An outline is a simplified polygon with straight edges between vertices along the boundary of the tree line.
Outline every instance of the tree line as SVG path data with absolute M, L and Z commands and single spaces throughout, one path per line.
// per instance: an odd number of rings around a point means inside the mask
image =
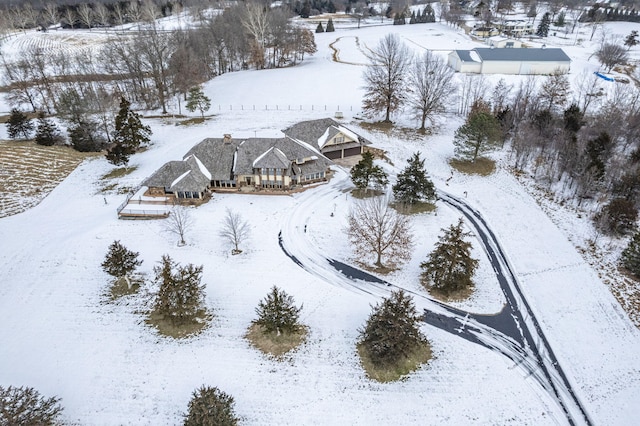
M 264 69 L 294 65 L 316 51 L 313 32 L 290 23 L 290 14 L 283 8 L 268 8 L 258 3 L 240 3 L 226 9 L 220 14 L 200 14 L 195 25 L 175 30 L 166 30 L 157 25 L 155 19 L 161 14 L 154 3 L 147 2 L 135 7 L 148 9 L 147 13 L 135 16 L 143 23 L 133 31 L 126 33 L 113 33 L 111 39 L 102 48 L 52 52 L 36 46 L 21 50 L 15 58 L 2 57 L 3 83 L 10 105 L 18 109 L 27 105 L 32 112 L 58 116 L 72 128 L 91 130 L 96 141 L 89 150 L 99 150 L 110 143 L 115 114 L 123 93 L 134 106 L 150 110 L 159 109 L 166 114 L 176 103 L 179 114 L 190 92 L 204 82 L 224 73 L 249 68 Z

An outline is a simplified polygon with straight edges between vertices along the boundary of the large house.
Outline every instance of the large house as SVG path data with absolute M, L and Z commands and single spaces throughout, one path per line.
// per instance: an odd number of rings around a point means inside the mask
M 223 138 L 208 138 L 193 147 L 184 157 L 182 161 L 172 161 L 164 165 L 142 184 L 148 188 L 148 194 L 152 196 L 163 196 L 172 195 L 179 199 L 202 199 L 210 191 L 230 189 L 245 191 L 254 191 L 262 189 L 271 189 L 288 190 L 298 186 L 326 180 L 332 162 L 309 144 L 288 137 L 280 138 L 260 138 L 234 139 L 228 134 Z
M 336 159 L 359 155 L 370 142 L 331 118 L 300 122 L 282 132 L 286 135 L 281 138 L 256 138 L 234 139 L 229 134 L 221 138 L 206 138 L 188 151 L 181 161 L 169 161 L 142 183 L 147 189 L 145 195 L 159 197 L 174 197 L 181 200 L 202 199 L 211 191 L 230 191 L 289 190 L 308 184 L 327 180 L 330 173 L 331 159 Z
M 569 72 L 571 60 L 561 48 L 477 48 L 470 50 L 455 50 L 448 55 L 448 65 L 457 72 L 487 74 L 517 74 L 521 75 L 565 73 Z
M 284 134 L 293 139 L 311 144 L 314 148 L 319 150 L 326 157 L 333 160 L 362 154 L 365 146 L 372 143 L 361 136 L 360 136 L 340 123 L 330 118 L 314 120 L 301 122 L 283 130 Z

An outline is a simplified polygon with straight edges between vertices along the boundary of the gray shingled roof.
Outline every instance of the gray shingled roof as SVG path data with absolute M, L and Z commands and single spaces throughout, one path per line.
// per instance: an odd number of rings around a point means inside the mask
M 254 160 L 253 167 L 256 168 L 275 168 L 288 169 L 291 162 L 282 151 L 277 148 L 273 147 Z
M 232 179 L 231 172 L 233 166 L 234 156 L 237 147 L 241 141 L 235 140 L 225 143 L 222 138 L 207 138 L 192 148 L 184 157 L 185 159 L 194 154 L 203 164 L 211 174 L 211 180 L 228 180 Z
M 318 139 L 331 127 L 344 127 L 359 136 L 366 145 L 371 144 L 371 142 L 362 137 L 352 130 L 331 118 L 326 118 L 322 119 L 312 120 L 300 122 L 286 129 L 282 130 L 285 135 L 291 138 L 299 140 L 310 144 L 317 149 L 321 149 L 318 145 Z M 338 130 L 332 130 L 334 135 Z
M 316 158 L 297 167 L 310 171 L 304 172 L 307 173 L 324 171 L 333 163 L 312 147 L 299 142 L 287 137 L 275 139 L 273 138 L 251 138 L 244 141 L 238 146 L 235 173 L 237 175 L 249 175 L 253 174 L 253 164 L 256 159 L 271 148 L 276 148 L 284 153 L 290 162 L 297 160 L 309 159 L 314 156 Z
M 210 181 L 207 177 L 203 175 L 198 166 L 193 158 L 188 161 L 172 161 L 165 164 L 142 184 L 148 187 L 161 187 L 168 191 L 187 191 L 200 192 L 205 190 L 209 186 Z M 183 176 L 178 182 L 174 181 Z
M 168 189 L 173 181 L 185 173 L 189 170 L 188 164 L 183 161 L 171 161 L 165 164 L 147 179 L 143 183 L 143 185 L 149 187 L 162 187 Z
M 462 62 L 479 62 L 477 61 L 476 61 L 471 57 L 470 50 L 455 50 L 456 53 Z
M 570 62 L 571 60 L 562 49 L 558 48 L 475 48 L 482 61 L 523 61 L 546 62 L 551 61 L 566 62 Z

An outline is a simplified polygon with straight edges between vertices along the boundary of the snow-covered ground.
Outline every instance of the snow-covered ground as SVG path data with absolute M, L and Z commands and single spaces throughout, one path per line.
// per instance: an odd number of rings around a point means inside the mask
M 236 397 L 236 411 L 249 424 L 566 424 L 550 396 L 505 357 L 439 330 L 423 326 L 436 355 L 429 363 L 403 381 L 379 385 L 367 379 L 359 365 L 354 344 L 376 298 L 320 280 L 297 267 L 278 247 L 278 232 L 305 193 L 288 196 L 217 194 L 209 203 L 193 210 L 194 223 L 184 247 L 176 247 L 176 237 L 165 232 L 162 221 L 118 221 L 115 209 L 125 197 L 100 193 L 100 177 L 114 168 L 101 158 L 84 162 L 38 206 L 18 215 L 0 219 L 0 385 L 31 385 L 46 395 L 60 395 L 69 423 L 100 425 L 131 424 L 179 424 L 193 389 L 203 384 L 217 386 Z M 442 24 L 346 29 L 316 35 L 319 52 L 293 69 L 238 72 L 221 76 L 204 85 L 214 105 L 213 118 L 204 124 L 187 127 L 151 119 L 154 146 L 131 159 L 137 170 L 118 180 L 122 186 L 135 187 L 166 161 L 178 159 L 203 138 L 230 133 L 235 137 L 274 136 L 295 122 L 332 115 L 339 105 L 350 125 L 387 151 L 395 167 L 384 165 L 391 173 L 397 172 L 412 153 L 419 150 L 436 185 L 466 200 L 483 213 L 499 238 L 559 360 L 595 424 L 632 425 L 640 416 L 636 396 L 640 389 L 640 332 L 632 325 L 607 288 L 568 240 L 512 176 L 501 169 L 487 178 L 452 173 L 447 161 L 453 153 L 451 138 L 461 118 L 447 116 L 437 134 L 412 141 L 363 130 L 352 117 L 360 111 L 363 46 L 373 47 L 386 32 L 397 32 L 412 48 L 442 50 L 478 46 L 462 34 Z M 141 255 L 147 275 L 165 253 L 179 262 L 203 265 L 208 305 L 215 316 L 210 327 L 197 337 L 178 341 L 161 337 L 143 321 L 152 286 L 146 286 L 138 294 L 111 303 L 106 295 L 110 278 L 99 268 L 110 243 L 116 239 Z M 253 317 L 256 304 L 276 284 L 304 305 L 301 318 L 310 328 L 309 341 L 285 361 L 271 360 L 249 346 L 243 336 Z M 354 260 L 343 231 L 351 197 L 337 192 L 335 202 L 301 212 L 308 216 L 309 240 L 332 257 L 347 262 Z M 411 262 L 385 279 L 420 293 L 419 268 L 442 229 L 458 220 L 459 214 L 440 203 L 436 213 L 419 215 L 412 219 L 417 248 Z M 488 261 L 476 240 L 476 254 L 481 260 L 476 296 L 457 306 L 473 312 L 494 313 L 504 301 Z M 240 256 L 230 256 L 230 248 L 217 235 L 226 207 L 238 211 L 251 223 L 252 235 Z M 576 47 L 575 57 L 584 58 L 572 68 L 572 79 L 585 67 L 597 67 L 588 49 Z M 341 63 L 334 62 L 330 43 L 336 42 Z M 639 25 L 624 24 L 623 34 Z M 399 120 L 415 124 L 406 113 Z

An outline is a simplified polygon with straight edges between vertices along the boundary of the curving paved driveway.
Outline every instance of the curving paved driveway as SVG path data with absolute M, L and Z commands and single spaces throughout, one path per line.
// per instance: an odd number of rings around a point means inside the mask
M 509 358 L 528 376 L 534 377 L 541 387 L 558 405 L 571 425 L 581 424 L 592 425 L 592 421 L 572 387 L 521 290 L 517 279 L 497 239 L 480 214 L 462 200 L 439 190 L 439 199 L 465 216 L 468 226 L 474 228 L 493 267 L 507 303 L 499 313 L 494 315 L 480 315 L 453 308 L 427 296 L 407 289 L 402 289 L 412 295 L 418 306 L 424 310 L 423 320 L 427 323 L 474 343 L 484 346 Z M 321 206 L 330 205 L 352 187 L 346 173 L 338 172 L 335 178 L 328 184 L 303 193 L 299 198 L 296 206 L 283 220 L 278 242 L 284 253 L 303 269 L 329 283 L 357 291 L 381 297 L 400 287 L 350 265 L 328 257 L 315 248 L 306 235 L 310 211 L 319 210 Z

